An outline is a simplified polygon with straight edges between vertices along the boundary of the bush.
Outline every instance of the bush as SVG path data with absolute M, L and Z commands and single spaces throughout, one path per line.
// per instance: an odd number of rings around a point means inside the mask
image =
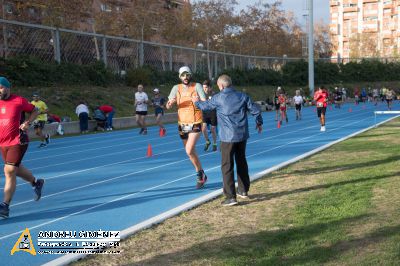
M 99 62 L 88 65 L 79 65 L 70 63 L 44 62 L 35 57 L 17 56 L 6 60 L 2 58 L 0 65 L 1 73 L 9 78 L 15 85 L 28 86 L 50 86 L 60 84 L 72 85 L 75 84 L 82 84 L 106 86 L 116 78 L 114 74 L 110 70 L 105 67 L 103 63 Z

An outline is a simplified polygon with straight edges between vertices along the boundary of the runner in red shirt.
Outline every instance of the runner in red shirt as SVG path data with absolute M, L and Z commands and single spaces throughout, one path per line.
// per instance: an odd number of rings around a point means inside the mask
M 279 91 L 278 101 L 280 105 L 280 123 L 282 126 L 282 120 L 285 119 L 286 121 L 286 123 L 288 123 L 287 110 L 287 97 L 284 90 L 281 88 Z
M 4 190 L 4 201 L 0 205 L 0 217 L 8 218 L 9 214 L 9 206 L 16 188 L 16 176 L 20 177 L 26 181 L 32 184 L 35 194 L 34 200 L 40 200 L 44 180 L 35 178 L 30 171 L 21 164 L 23 157 L 28 147 L 28 137 L 26 132 L 31 124 L 36 118 L 39 112 L 34 105 L 30 103 L 24 98 L 10 93 L 10 82 L 5 78 L 0 76 L 0 147 L 4 164 L 5 183 Z M 30 113 L 29 119 L 25 120 L 24 112 Z
M 325 125 L 325 116 L 328 99 L 329 95 L 326 89 L 322 86 L 318 88 L 318 89 L 314 94 L 314 101 L 316 101 L 317 110 L 317 114 L 320 120 L 321 125 L 321 129 L 319 129 L 323 132 L 326 130 Z

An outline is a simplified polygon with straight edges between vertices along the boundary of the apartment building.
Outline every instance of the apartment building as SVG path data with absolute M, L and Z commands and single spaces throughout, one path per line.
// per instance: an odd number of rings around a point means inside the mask
M 400 41 L 400 27 L 399 23 L 400 5 L 400 0 L 330 0 L 330 13 L 331 19 L 330 28 L 331 38 L 333 46 L 333 53 L 332 57 L 338 58 L 363 57 L 391 57 L 399 55 Z
M 42 22 L 46 17 L 45 9 L 50 9 L 56 16 L 58 11 L 62 13 L 61 8 L 67 9 L 63 11 L 70 13 L 63 13 L 63 15 L 72 18 L 78 27 L 74 29 L 85 31 L 92 31 L 92 21 L 94 16 L 101 13 L 113 16 L 118 20 L 118 14 L 121 14 L 126 9 L 134 10 L 137 1 L 133 0 L 91 0 L 86 2 L 82 2 L 82 7 L 85 7 L 85 11 L 81 10 L 77 11 L 72 10 L 74 7 L 71 1 L 70 6 L 65 3 L 59 7 L 48 7 L 53 4 L 51 1 L 41 0 L 33 0 L 29 1 L 23 0 L 4 0 L 0 2 L 2 6 L 1 18 L 36 24 L 42 24 Z M 171 10 L 173 12 L 180 9 L 186 4 L 190 4 L 188 0 L 153 0 L 149 11 L 155 14 L 163 9 Z

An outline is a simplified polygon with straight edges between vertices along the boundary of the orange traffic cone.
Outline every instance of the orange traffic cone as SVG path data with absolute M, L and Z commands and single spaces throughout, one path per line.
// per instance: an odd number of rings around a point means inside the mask
M 277 128 L 279 129 L 281 126 L 281 122 L 279 120 L 277 123 Z
M 159 132 L 159 136 L 162 137 L 164 137 L 166 133 L 166 132 L 165 128 L 160 128 Z
M 146 156 L 149 157 L 153 156 L 152 147 L 150 143 L 148 145 L 147 152 Z

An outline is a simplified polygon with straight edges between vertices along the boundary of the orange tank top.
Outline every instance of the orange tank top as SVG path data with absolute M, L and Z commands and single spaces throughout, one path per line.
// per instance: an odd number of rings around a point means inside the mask
M 184 85 L 179 83 L 178 88 L 177 95 L 178 117 L 178 124 L 193 124 L 202 123 L 202 112 L 193 104 L 192 100 L 192 96 L 197 96 L 196 87 L 196 83 L 190 83 L 188 88 L 184 90 Z

